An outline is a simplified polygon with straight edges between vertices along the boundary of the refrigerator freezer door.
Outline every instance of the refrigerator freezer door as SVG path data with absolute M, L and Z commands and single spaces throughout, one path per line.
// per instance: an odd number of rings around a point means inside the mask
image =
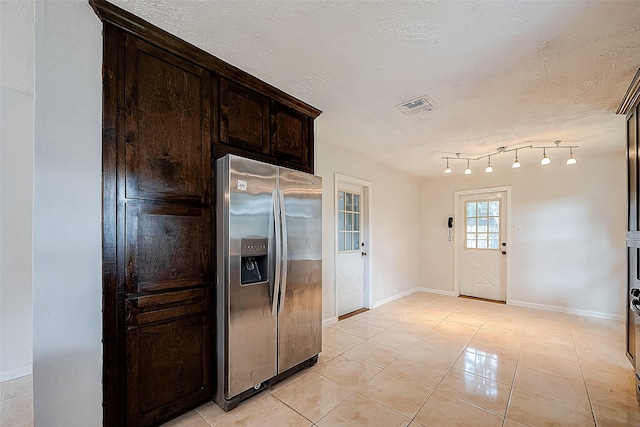
M 277 183 L 277 167 L 234 156 L 227 156 L 216 162 L 218 186 L 218 284 L 217 300 L 218 318 L 218 359 L 219 375 L 216 399 L 220 400 L 221 387 L 224 391 L 224 398 L 229 399 L 273 377 L 277 372 L 277 316 L 272 314 L 272 302 L 274 281 L 275 249 L 273 192 Z M 260 273 L 267 276 L 267 281 L 241 285 L 241 242 L 259 241 L 266 238 L 268 242 L 268 271 Z
M 281 303 L 278 318 L 278 372 L 280 373 L 320 353 L 322 349 L 322 190 L 322 181 L 320 177 L 280 167 L 279 176 L 279 187 L 284 197 L 284 214 L 282 220 L 287 222 L 283 227 L 287 232 L 285 237 L 287 251 L 285 255 L 286 283 L 281 283 Z

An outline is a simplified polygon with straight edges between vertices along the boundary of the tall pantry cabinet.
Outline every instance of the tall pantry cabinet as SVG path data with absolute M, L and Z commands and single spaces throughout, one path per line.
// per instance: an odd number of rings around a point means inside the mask
M 626 349 L 627 357 L 635 368 L 636 374 L 636 396 L 640 403 L 640 365 L 637 350 L 640 343 L 640 317 L 634 312 L 639 310 L 637 289 L 640 289 L 640 142 L 639 138 L 640 92 L 640 68 L 636 74 L 616 113 L 626 115 L 627 157 L 627 269 L 626 330 Z
M 157 425 L 211 398 L 213 393 L 215 351 L 213 302 L 215 281 L 215 191 L 213 167 L 216 158 L 232 153 L 313 173 L 313 121 L 320 111 L 167 33 L 105 1 L 91 0 L 91 5 L 104 24 L 103 101 L 103 333 L 104 351 L 103 378 L 104 426 L 146 426 Z

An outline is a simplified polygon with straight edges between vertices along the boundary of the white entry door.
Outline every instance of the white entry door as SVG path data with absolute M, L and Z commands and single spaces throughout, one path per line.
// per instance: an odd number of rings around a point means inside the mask
M 507 255 L 508 251 L 507 242 L 507 191 L 492 191 L 492 192 L 458 195 L 457 228 L 456 226 L 458 257 L 458 282 L 460 295 L 470 296 L 502 301 L 506 301 Z
M 336 206 L 337 210 L 336 249 L 336 285 L 338 317 L 365 307 L 365 273 L 366 239 L 364 223 L 365 218 L 364 187 L 356 184 L 339 182 L 337 190 L 337 201 Z

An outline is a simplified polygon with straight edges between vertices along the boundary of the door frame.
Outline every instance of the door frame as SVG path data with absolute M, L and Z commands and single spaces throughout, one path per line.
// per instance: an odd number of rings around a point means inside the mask
M 509 256 L 512 252 L 512 241 L 511 237 L 512 233 L 511 220 L 511 186 L 503 186 L 499 187 L 493 187 L 470 190 L 455 191 L 454 194 L 454 285 L 454 295 L 460 296 L 459 285 L 459 258 L 460 244 L 457 238 L 458 234 L 464 232 L 464 223 L 463 219 L 459 218 L 460 200 L 464 196 L 485 194 L 487 193 L 506 192 L 506 201 L 504 202 L 505 210 L 505 217 L 507 234 L 505 242 L 507 243 L 506 276 L 506 281 L 505 285 L 506 291 L 506 304 L 511 304 L 511 290 L 509 285 L 511 276 L 510 270 L 511 268 L 511 257 Z
M 369 220 L 370 216 L 371 182 L 357 178 L 335 172 L 334 175 L 333 210 L 334 226 L 332 231 L 333 235 L 334 248 L 333 253 L 333 271 L 334 293 L 334 315 L 337 322 L 338 316 L 338 300 L 337 277 L 337 254 L 338 242 L 337 243 L 338 225 L 337 200 L 339 189 L 341 184 L 355 184 L 363 187 L 363 191 L 361 205 L 364 209 L 364 213 L 361 217 L 361 241 L 365 242 L 365 249 L 368 253 L 371 247 L 370 232 L 370 225 Z M 372 294 L 372 290 L 370 284 L 370 256 L 365 256 L 363 268 L 364 270 L 364 308 L 371 308 Z

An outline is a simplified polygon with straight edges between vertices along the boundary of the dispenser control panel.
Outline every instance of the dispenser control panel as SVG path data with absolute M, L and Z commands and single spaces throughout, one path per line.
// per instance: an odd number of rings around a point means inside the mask
M 267 238 L 245 238 L 241 239 L 241 285 L 252 285 L 268 283 L 268 265 L 269 267 L 268 252 L 269 242 Z
M 268 251 L 268 239 L 264 238 L 246 238 L 241 240 L 241 256 L 247 256 L 266 255 Z

